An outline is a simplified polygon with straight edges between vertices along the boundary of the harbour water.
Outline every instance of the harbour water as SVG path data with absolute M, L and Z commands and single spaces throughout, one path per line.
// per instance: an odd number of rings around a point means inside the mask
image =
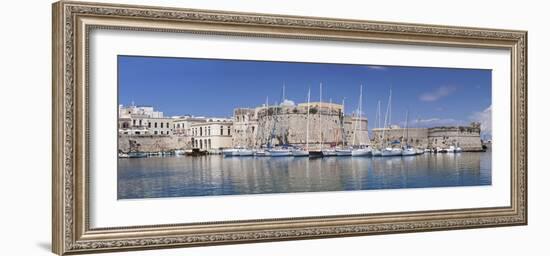
M 156 157 L 128 159 L 119 158 L 118 163 L 118 199 L 129 199 L 175 197 L 277 193 L 363 190 L 463 186 L 472 186 L 491 185 L 491 152 L 479 152 L 447 153 L 400 157 L 333 157 L 313 159 L 305 157 L 281 157 L 277 158 L 263 157 L 224 157 L 220 155 L 211 155 L 198 157 L 184 156 Z

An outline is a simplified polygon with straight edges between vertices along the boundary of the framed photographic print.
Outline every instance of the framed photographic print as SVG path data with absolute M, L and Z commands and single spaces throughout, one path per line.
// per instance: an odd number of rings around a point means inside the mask
M 527 31 L 520 31 L 245 13 L 61 1 L 53 5 L 53 252 L 61 254 L 190 246 L 489 227 L 527 224 Z

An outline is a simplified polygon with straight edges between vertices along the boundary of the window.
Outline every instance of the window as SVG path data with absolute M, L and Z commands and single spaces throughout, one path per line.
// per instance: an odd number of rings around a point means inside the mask
M 223 135 L 223 126 L 221 126 L 220 129 L 220 135 Z
M 164 123 L 161 122 L 160 124 L 160 128 L 164 128 Z
M 167 121 L 166 126 L 166 128 L 169 128 L 169 123 Z
M 169 135 L 169 133 L 171 132 L 167 131 L 167 135 Z
M 211 149 L 211 139 L 208 139 L 208 149 Z
M 228 136 L 232 135 L 231 134 L 231 129 L 230 131 L 231 127 L 228 127 L 227 130 Z
M 148 122 L 148 128 L 151 128 L 151 122 Z
M 157 135 L 158 133 L 158 131 L 154 131 L 154 134 Z
M 136 120 L 133 120 L 133 126 L 137 125 L 136 124 Z
M 154 123 L 154 128 L 157 128 L 157 122 Z
M 252 126 L 252 133 L 254 133 L 255 129 L 255 128 L 256 127 Z
M 136 135 L 140 135 L 140 132 L 138 131 L 135 132 Z
M 200 135 L 198 136 L 202 136 L 203 135 L 202 128 L 201 126 L 199 129 L 199 133 Z
M 139 120 L 139 126 L 142 126 L 142 120 Z
M 162 131 L 159 133 L 162 135 L 165 133 Z
M 198 141 L 200 142 L 200 147 L 202 150 L 203 146 L 203 141 L 202 140 Z

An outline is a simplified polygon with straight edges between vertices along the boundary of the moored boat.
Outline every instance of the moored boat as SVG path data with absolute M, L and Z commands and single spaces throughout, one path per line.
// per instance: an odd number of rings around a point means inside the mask
M 402 149 L 398 148 L 386 148 L 382 150 L 381 155 L 381 156 L 385 157 L 394 156 L 401 156 L 403 151 Z
M 238 155 L 241 156 L 254 156 L 254 150 L 248 149 L 239 149 L 238 151 Z
M 223 149 L 222 152 L 223 156 L 226 157 L 239 156 L 239 149 L 233 148 L 229 148 L 227 149 Z
M 336 151 L 336 155 L 339 156 L 351 156 L 352 154 L 352 149 L 341 148 L 334 150 Z
M 292 150 L 292 155 L 295 157 L 305 157 L 309 156 L 309 151 L 300 149 L 294 149 L 296 150 Z
M 282 148 L 273 148 L 275 149 L 271 149 L 267 150 L 267 155 L 273 157 L 281 157 L 292 156 L 292 154 L 291 150 Z
M 323 149 L 322 151 L 323 157 L 328 157 L 337 156 L 336 150 L 334 149 Z
M 366 147 L 367 148 L 363 148 L 353 149 L 351 153 L 351 154 L 353 157 L 368 156 L 372 154 L 372 150 L 370 148 Z
M 128 155 L 128 158 L 143 158 L 147 157 L 147 153 L 141 152 L 130 152 L 126 155 Z
M 405 147 L 402 151 L 402 156 L 412 156 L 417 155 L 417 152 L 415 148 L 411 147 Z

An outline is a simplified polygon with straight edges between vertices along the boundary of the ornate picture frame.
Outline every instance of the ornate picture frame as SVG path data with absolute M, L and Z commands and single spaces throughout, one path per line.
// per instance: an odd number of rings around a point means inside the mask
M 353 20 L 212 11 L 142 6 L 118 5 L 62 1 L 53 4 L 53 83 L 52 93 L 53 101 L 52 168 L 53 226 L 52 243 L 54 252 L 61 255 L 79 253 L 242 243 L 397 233 L 522 225 L 527 225 L 527 32 L 495 29 L 457 27 Z M 166 225 L 96 228 L 90 228 L 89 167 L 89 88 L 88 59 L 89 32 L 96 29 L 104 29 L 226 35 L 256 37 L 381 43 L 411 45 L 465 47 L 488 49 L 508 49 L 511 53 L 511 99 L 511 163 L 510 206 L 503 207 L 342 215 L 334 216 L 307 216 L 303 217 L 197 223 L 177 223 Z

